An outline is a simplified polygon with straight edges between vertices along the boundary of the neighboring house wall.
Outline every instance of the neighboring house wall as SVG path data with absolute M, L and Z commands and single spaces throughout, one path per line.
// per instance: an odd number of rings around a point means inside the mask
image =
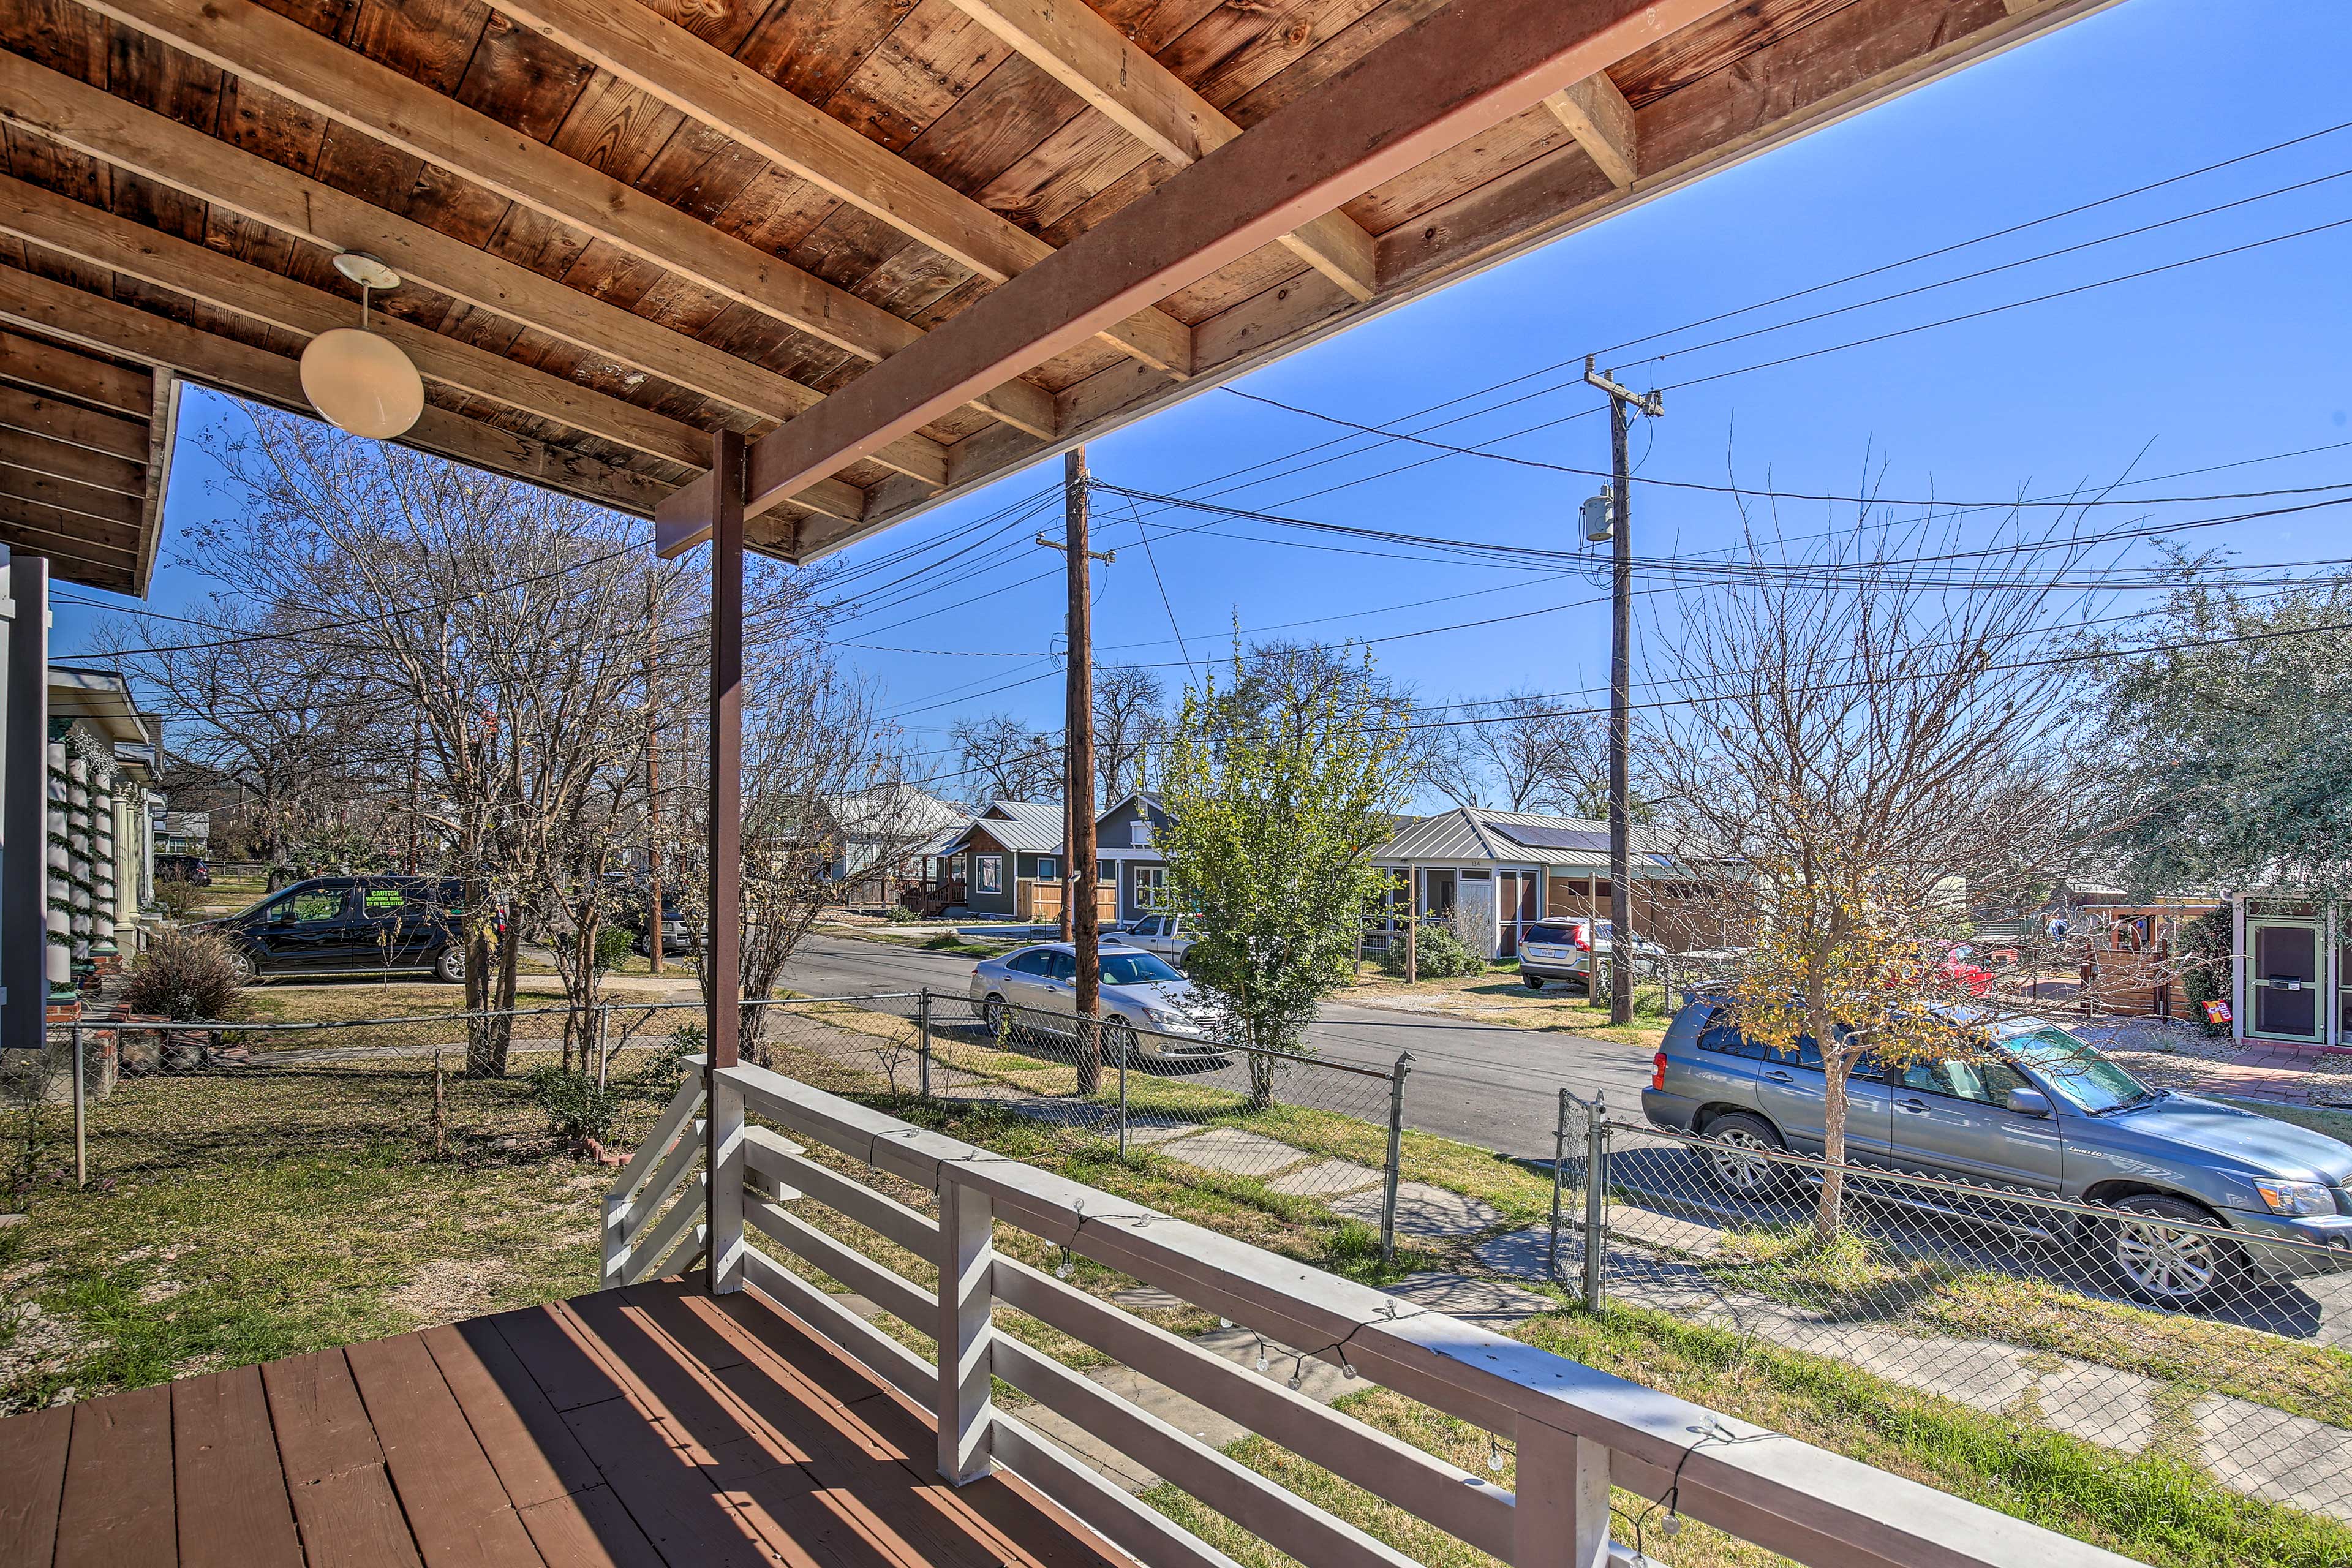
M 1165 884 L 1166 861 L 1158 845 L 1167 827 L 1167 815 L 1155 800 L 1139 795 L 1120 803 L 1097 819 L 1097 838 L 1100 860 L 1116 876 L 1118 918 L 1122 920 L 1136 920 L 1160 907 L 1154 889 Z M 1139 843 L 1138 826 L 1145 829 Z

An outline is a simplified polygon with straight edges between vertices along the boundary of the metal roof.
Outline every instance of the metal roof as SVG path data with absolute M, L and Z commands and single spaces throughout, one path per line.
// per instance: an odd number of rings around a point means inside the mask
M 1059 803 L 1039 803 L 994 800 L 964 827 L 952 845 L 939 853 L 954 853 L 974 829 L 983 830 L 1007 851 L 1058 854 L 1063 841 L 1063 809 Z
M 1390 839 L 1370 850 L 1372 859 L 1385 862 L 1483 861 L 1605 870 L 1608 861 L 1608 827 L 1605 821 L 1461 806 L 1454 810 L 1404 822 Z M 1633 854 L 1654 865 L 1671 864 L 1666 840 L 1654 830 L 1636 826 L 1630 835 Z

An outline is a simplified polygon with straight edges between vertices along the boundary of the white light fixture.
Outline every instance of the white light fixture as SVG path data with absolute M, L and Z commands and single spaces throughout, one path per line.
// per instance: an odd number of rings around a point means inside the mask
M 303 390 L 318 412 L 340 428 L 355 435 L 380 439 L 397 437 L 414 426 L 424 409 L 424 387 L 417 369 L 396 345 L 365 329 L 370 292 L 398 287 L 401 277 L 377 259 L 354 252 L 334 257 L 335 268 L 362 288 L 362 326 L 331 330 L 314 336 L 300 358 L 300 378 Z

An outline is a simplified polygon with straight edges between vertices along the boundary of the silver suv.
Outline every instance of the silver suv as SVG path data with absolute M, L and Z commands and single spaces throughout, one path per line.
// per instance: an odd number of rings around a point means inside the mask
M 1849 1077 L 1845 1146 L 1852 1162 L 2115 1208 L 2117 1222 L 2078 1221 L 2075 1235 L 2131 1293 L 2163 1305 L 2186 1305 L 2217 1293 L 2231 1273 L 2250 1265 L 2280 1276 L 2352 1268 L 2352 1144 L 2209 1099 L 2149 1087 L 2055 1022 L 2024 1019 L 1993 1026 L 1998 1059 L 1880 1068 L 1864 1058 Z M 1740 1035 L 1719 1003 L 1698 998 L 1677 1013 L 1656 1056 L 1643 1110 L 1652 1124 L 1706 1134 L 1706 1163 L 1717 1184 L 1736 1198 L 1769 1197 L 1788 1167 L 1759 1156 L 1769 1149 L 1820 1156 L 1825 1137 L 1824 1075 L 1812 1040 L 1779 1051 Z M 2168 1218 L 2344 1249 L 2341 1260 L 2297 1247 L 2234 1247 L 2198 1232 L 2165 1228 Z

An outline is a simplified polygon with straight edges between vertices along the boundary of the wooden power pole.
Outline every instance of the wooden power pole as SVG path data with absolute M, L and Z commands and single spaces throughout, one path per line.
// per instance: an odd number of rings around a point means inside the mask
M 1589 355 L 1584 379 L 1610 397 L 1612 447 L 1611 537 L 1612 545 L 1612 692 L 1609 738 L 1610 756 L 1609 815 L 1612 929 L 1610 1017 L 1613 1024 L 1630 1023 L 1633 1016 L 1632 921 L 1629 787 L 1632 556 L 1628 446 L 1628 408 L 1655 418 L 1662 415 L 1662 397 L 1656 390 L 1639 397 L 1595 368 Z
M 663 973 L 666 922 L 660 836 L 658 761 L 658 732 L 661 706 L 658 684 L 658 603 L 656 573 L 649 570 L 647 583 L 648 616 L 646 668 L 647 711 L 646 747 L 646 844 L 648 885 L 649 973 L 656 976 Z
M 1079 1020 L 1079 1093 L 1090 1095 L 1097 1090 L 1101 1066 L 1100 1032 L 1086 1021 L 1100 1016 L 1099 933 L 1096 898 L 1095 792 L 1090 634 L 1090 563 L 1114 560 L 1114 554 L 1088 550 L 1088 476 L 1083 446 L 1066 454 L 1066 531 L 1061 542 L 1039 536 L 1040 543 L 1065 552 L 1067 584 L 1065 813 L 1067 825 L 1064 909 L 1076 958 L 1076 1008 Z

